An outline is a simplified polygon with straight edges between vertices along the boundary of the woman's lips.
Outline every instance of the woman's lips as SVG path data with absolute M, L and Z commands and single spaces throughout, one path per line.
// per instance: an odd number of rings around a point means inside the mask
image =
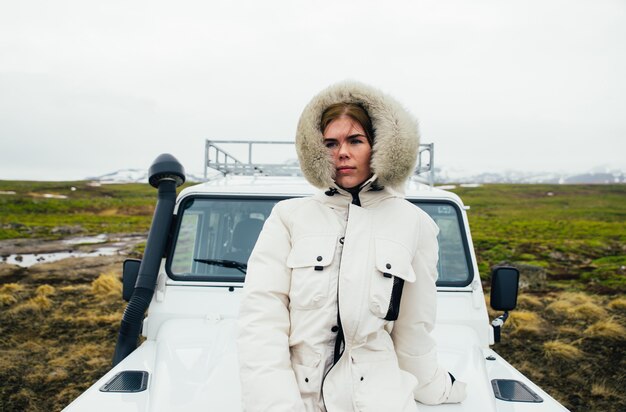
M 350 173 L 351 172 L 357 168 L 353 167 L 350 167 L 347 166 L 343 167 L 338 167 L 337 169 L 337 173 L 344 174 Z

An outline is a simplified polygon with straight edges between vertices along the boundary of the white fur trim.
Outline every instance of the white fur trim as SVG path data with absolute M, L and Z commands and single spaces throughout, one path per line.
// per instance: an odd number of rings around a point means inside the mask
M 371 165 L 372 171 L 378 175 L 380 184 L 384 186 L 398 187 L 404 183 L 413 172 L 416 163 L 419 144 L 417 120 L 393 98 L 367 85 L 352 81 L 345 81 L 329 87 L 313 98 L 303 111 L 298 124 L 296 138 L 296 148 L 303 174 L 311 184 L 319 188 L 326 188 L 332 186 L 335 172 L 333 162 L 323 142 L 323 137 L 320 128 L 321 117 L 325 109 L 332 104 L 345 102 L 356 103 L 363 106 L 371 118 L 375 136 Z

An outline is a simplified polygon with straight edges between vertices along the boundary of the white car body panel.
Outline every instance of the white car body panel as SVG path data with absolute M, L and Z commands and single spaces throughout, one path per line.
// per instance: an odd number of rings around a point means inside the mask
M 156 289 L 144 321 L 142 333 L 146 339 L 134 352 L 112 369 L 64 410 L 70 412 L 77 411 L 154 412 L 169 411 L 241 411 L 241 402 L 236 345 L 236 323 L 242 284 L 175 280 L 167 276 L 164 259 L 158 277 Z M 437 320 L 433 334 L 438 344 L 439 361 L 459 379 L 467 383 L 467 399 L 460 404 L 448 404 L 433 406 L 419 404 L 419 411 L 451 412 L 455 411 L 508 412 L 539 411 L 565 411 L 567 410 L 488 347 L 493 341 L 493 333 L 489 321 L 464 205 L 455 194 L 415 183 L 409 183 L 406 196 L 415 199 L 443 200 L 454 202 L 461 212 L 463 228 L 466 234 L 474 280 L 465 287 L 438 287 Z M 253 177 L 230 177 L 187 188 L 178 197 L 175 213 L 184 198 L 191 196 L 213 197 L 218 196 L 289 197 L 310 195 L 314 190 L 302 178 L 292 177 L 263 178 Z M 119 371 L 140 370 L 149 372 L 148 389 L 135 393 L 104 393 L 99 389 Z M 544 400 L 540 403 L 513 402 L 496 399 L 491 383 L 491 379 L 515 379 L 525 384 Z

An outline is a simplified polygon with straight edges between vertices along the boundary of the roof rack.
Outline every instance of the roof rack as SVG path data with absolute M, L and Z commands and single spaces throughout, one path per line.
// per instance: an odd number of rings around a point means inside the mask
M 302 175 L 297 160 L 290 161 L 283 163 L 263 163 L 253 162 L 253 149 L 258 150 L 263 146 L 268 147 L 267 145 L 294 145 L 296 142 L 286 141 L 216 140 L 211 140 L 207 139 L 205 146 L 205 158 L 204 179 L 208 180 L 208 168 L 216 170 L 224 175 L 230 174 L 239 175 L 299 176 Z M 222 145 L 228 145 L 234 149 L 241 151 L 242 145 L 247 145 L 247 159 L 244 161 L 240 160 L 229 152 L 224 149 Z
M 228 174 L 253 176 L 257 175 L 278 176 L 302 176 L 298 161 L 293 160 L 282 163 L 258 163 L 253 160 L 253 150 L 261 150 L 262 146 L 273 145 L 295 145 L 294 141 L 263 141 L 241 140 L 211 140 L 207 139 L 205 143 L 205 155 L 204 180 L 210 179 L 209 169 L 212 169 L 224 175 Z M 434 186 L 434 143 L 420 144 L 419 149 L 418 161 L 412 178 L 430 185 Z M 239 152 L 244 149 L 247 154 L 246 160 L 241 160 L 222 147 L 226 144 Z
M 434 143 L 429 143 L 427 144 L 420 144 L 419 147 L 417 163 L 412 179 L 425 183 L 433 187 L 434 185 L 435 174 L 434 163 Z

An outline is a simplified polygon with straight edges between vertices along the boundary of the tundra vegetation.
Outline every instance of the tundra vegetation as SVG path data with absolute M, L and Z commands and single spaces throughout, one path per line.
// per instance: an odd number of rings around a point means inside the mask
M 491 267 L 505 262 L 521 268 L 525 288 L 521 291 L 516 309 L 504 327 L 502 341 L 493 348 L 571 410 L 626 411 L 626 394 L 622 388 L 626 382 L 626 185 L 488 185 L 453 189 L 471 208 L 468 212 L 482 280 L 487 288 Z M 122 255 L 66 259 L 54 262 L 44 262 L 25 268 L 0 262 L 0 411 L 41 411 L 60 410 L 109 370 L 125 301 L 121 299 L 121 262 L 127 257 L 141 257 L 140 246 L 128 248 Z M 26 182 L 0 181 L 0 250 L 6 257 L 22 241 L 30 245 L 47 244 L 52 240 L 81 235 L 147 233 L 154 207 L 156 191 L 146 184 L 92 185 L 88 182 Z

